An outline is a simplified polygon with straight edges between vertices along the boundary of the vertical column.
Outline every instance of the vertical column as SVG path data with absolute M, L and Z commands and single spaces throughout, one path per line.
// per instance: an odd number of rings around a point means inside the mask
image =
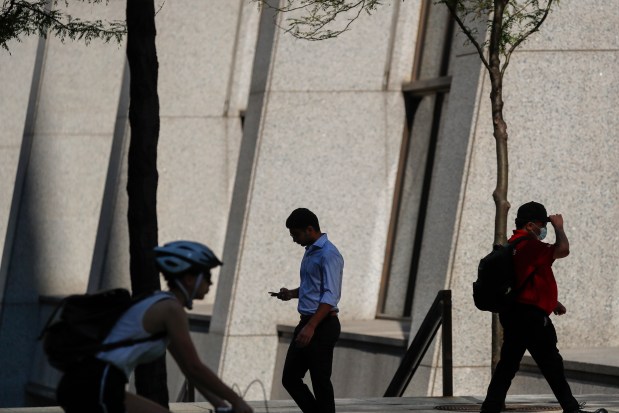
M 244 365 L 257 362 L 259 354 L 268 355 L 260 360 L 260 370 L 265 370 L 267 377 L 276 357 L 272 350 L 276 347 L 277 340 L 273 333 L 262 337 L 248 336 L 231 336 L 231 329 L 237 315 L 234 311 L 234 302 L 245 299 L 240 296 L 237 288 L 241 274 L 240 267 L 244 250 L 244 240 L 246 231 L 247 215 L 249 211 L 254 170 L 259 142 L 263 129 L 262 120 L 268 101 L 267 96 L 271 74 L 275 35 L 277 28 L 274 23 L 276 16 L 272 9 L 264 8 L 261 15 L 248 104 L 243 135 L 240 148 L 224 247 L 223 260 L 225 266 L 221 268 L 213 314 L 213 319 L 209 330 L 208 345 L 209 351 L 206 355 L 207 363 L 221 374 L 225 372 L 226 362 Z M 253 351 L 245 355 L 251 359 L 244 359 L 234 352 L 235 347 L 239 349 L 253 347 Z M 230 374 L 223 378 L 238 377 Z
M 251 90 L 226 235 L 223 259 L 209 338 L 209 364 L 216 368 L 229 384 L 237 383 L 242 391 L 255 380 L 261 380 L 269 397 L 272 383 L 277 383 L 281 371 L 274 371 L 277 348 L 277 324 L 298 322 L 296 301 L 282 302 L 270 297 L 266 292 L 285 286 L 293 288 L 299 285 L 299 265 L 304 250 L 291 241 L 284 224 L 289 213 L 295 208 L 303 206 L 315 211 L 321 221 L 321 228 L 338 247 L 346 259 L 341 317 L 348 319 L 370 319 L 374 317 L 388 220 L 387 210 L 393 190 L 394 169 L 403 127 L 403 104 L 399 91 L 385 91 L 385 61 L 395 55 L 389 52 L 393 17 L 391 8 L 385 7 L 375 14 L 356 23 L 355 29 L 337 39 L 321 42 L 309 42 L 295 39 L 275 26 L 274 20 L 290 16 L 275 16 L 270 8 L 263 9 L 254 63 Z M 264 395 L 257 383 L 248 393 L 248 398 L 259 399 Z
M 94 244 L 117 107 L 124 56 L 120 46 L 94 41 L 88 45 L 69 41 L 64 44 L 54 37 L 47 39 L 40 80 L 33 89 L 21 156 L 26 162 L 20 162 L 18 177 L 13 195 L 13 208 L 10 222 L 13 239 L 6 246 L 11 251 L 3 256 L 4 294 L 0 345 L 4 350 L 0 356 L 0 400 L 16 407 L 25 403 L 25 389 L 38 333 L 38 299 L 41 294 L 65 294 L 85 291 Z M 101 19 L 115 19 L 123 14 L 123 6 L 109 6 L 98 9 Z M 70 9 L 74 16 L 90 15 L 92 4 L 77 5 Z

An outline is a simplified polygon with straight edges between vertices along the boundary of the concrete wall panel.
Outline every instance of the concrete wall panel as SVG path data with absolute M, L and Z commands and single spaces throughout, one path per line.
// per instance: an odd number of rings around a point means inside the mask
M 24 389 L 30 370 L 31 357 L 38 332 L 38 299 L 40 294 L 85 292 L 96 233 L 115 117 L 124 58 L 121 47 L 93 42 L 88 46 L 69 42 L 63 45 L 55 38 L 48 39 L 40 86 L 33 126 L 32 144 L 29 161 L 23 171 L 23 193 L 14 192 L 21 197 L 19 213 L 15 217 L 15 233 L 8 269 L 0 335 L 0 346 L 4 349 L 0 362 L 3 366 L 0 383 L 3 393 L 0 399 L 4 405 L 22 405 L 25 401 Z M 22 79 L 26 91 L 30 86 L 30 79 Z M 74 8 L 76 13 L 85 12 L 87 8 Z M 109 7 L 122 13 L 123 7 Z
M 179 116 L 183 117 L 202 116 L 221 116 L 224 111 L 235 48 L 237 21 L 240 17 L 241 2 L 237 1 L 218 1 L 206 3 L 200 0 L 191 0 L 183 2 L 166 2 L 157 15 L 158 34 L 157 38 L 158 56 L 160 65 L 159 90 L 162 116 Z
M 617 82 L 610 70 L 617 63 L 616 36 L 601 36 L 608 31 L 606 25 L 618 18 L 608 14 L 595 25 L 585 24 L 600 10 L 594 6 L 589 10 L 574 2 L 562 2 L 543 27 L 522 50 L 513 56 L 505 80 L 505 115 L 508 125 L 510 157 L 509 199 L 512 205 L 508 218 L 508 236 L 511 232 L 518 206 L 533 199 L 544 203 L 550 213 L 562 213 L 571 245 L 571 256 L 554 263 L 554 268 L 559 287 L 559 298 L 568 308 L 568 315 L 553 318 L 562 348 L 585 346 L 616 345 L 615 314 L 617 281 L 612 274 L 618 259 L 605 248 L 599 248 L 612 240 L 617 219 L 614 203 L 617 178 L 615 164 L 617 159 L 616 130 Z M 455 248 L 449 275 L 454 296 L 454 336 L 459 338 L 454 344 L 454 366 L 488 369 L 490 362 L 490 315 L 475 310 L 471 295 L 471 282 L 475 280 L 477 263 L 490 249 L 493 239 L 494 203 L 491 195 L 496 183 L 496 156 L 490 115 L 489 82 L 485 79 L 478 98 L 478 104 L 462 189 L 463 193 L 453 244 Z M 488 381 L 487 375 L 475 375 L 475 380 L 456 386 L 456 394 L 484 394 Z M 547 242 L 555 242 L 551 228 Z
M 343 33 L 337 38 L 317 42 L 297 39 L 290 35 L 279 36 L 277 40 L 277 49 L 273 69 L 273 82 L 271 86 L 272 91 L 339 90 L 380 90 L 383 86 L 387 58 L 389 58 L 390 33 L 392 24 L 393 4 L 385 4 L 370 15 L 363 12 L 353 24 L 350 31 Z M 279 17 L 280 25 L 286 28 L 288 15 L 284 14 Z M 363 48 L 358 46 L 364 44 Z

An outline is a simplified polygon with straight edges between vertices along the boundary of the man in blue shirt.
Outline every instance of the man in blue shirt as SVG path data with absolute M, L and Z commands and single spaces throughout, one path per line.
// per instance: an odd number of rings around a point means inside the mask
M 299 208 L 292 212 L 286 221 L 286 225 L 294 242 L 306 248 L 300 270 L 300 287 L 290 290 L 282 287 L 276 297 L 285 301 L 298 297 L 298 310 L 300 314 L 300 321 L 294 332 L 293 339 L 289 347 L 284 367 L 282 381 L 283 385 L 304 413 L 335 413 L 334 394 L 331 379 L 333 351 L 340 334 L 340 325 L 338 317 L 339 310 L 337 306 L 340 299 L 344 261 L 337 248 L 328 239 L 326 233 L 321 233 L 318 218 L 309 209 Z M 302 380 L 309 369 L 314 394 Z

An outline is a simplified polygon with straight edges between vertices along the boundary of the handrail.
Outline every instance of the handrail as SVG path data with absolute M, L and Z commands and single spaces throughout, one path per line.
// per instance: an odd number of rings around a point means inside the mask
M 176 400 L 177 403 L 195 402 L 195 387 L 192 383 L 185 379 L 177 397 Z
M 453 396 L 453 372 L 452 343 L 451 290 L 440 290 L 437 295 L 399 366 L 383 397 L 401 397 L 406 389 L 434 338 L 440 326 L 442 325 L 442 360 L 443 382 L 443 396 Z

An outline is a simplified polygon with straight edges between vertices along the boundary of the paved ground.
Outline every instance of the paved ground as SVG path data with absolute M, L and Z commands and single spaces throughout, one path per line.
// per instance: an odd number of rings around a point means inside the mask
M 337 399 L 336 404 L 338 413 L 376 413 L 399 412 L 434 413 L 454 411 L 459 412 L 478 412 L 481 400 L 475 397 L 423 398 L 418 397 L 412 398 L 397 398 Z M 552 396 L 509 396 L 507 402 L 507 412 L 517 413 L 524 412 L 560 412 L 561 410 Z M 619 413 L 619 394 L 617 395 L 577 395 L 578 401 L 587 401 L 586 410 L 593 411 L 602 406 L 612 413 Z M 256 413 L 299 413 L 300 411 L 292 401 L 286 400 L 276 401 L 262 402 L 251 402 Z M 210 409 L 209 405 L 202 403 L 176 403 L 171 405 L 171 412 L 176 413 L 208 413 Z M 58 407 L 46 407 L 44 408 L 0 408 L 0 413 L 62 413 Z

